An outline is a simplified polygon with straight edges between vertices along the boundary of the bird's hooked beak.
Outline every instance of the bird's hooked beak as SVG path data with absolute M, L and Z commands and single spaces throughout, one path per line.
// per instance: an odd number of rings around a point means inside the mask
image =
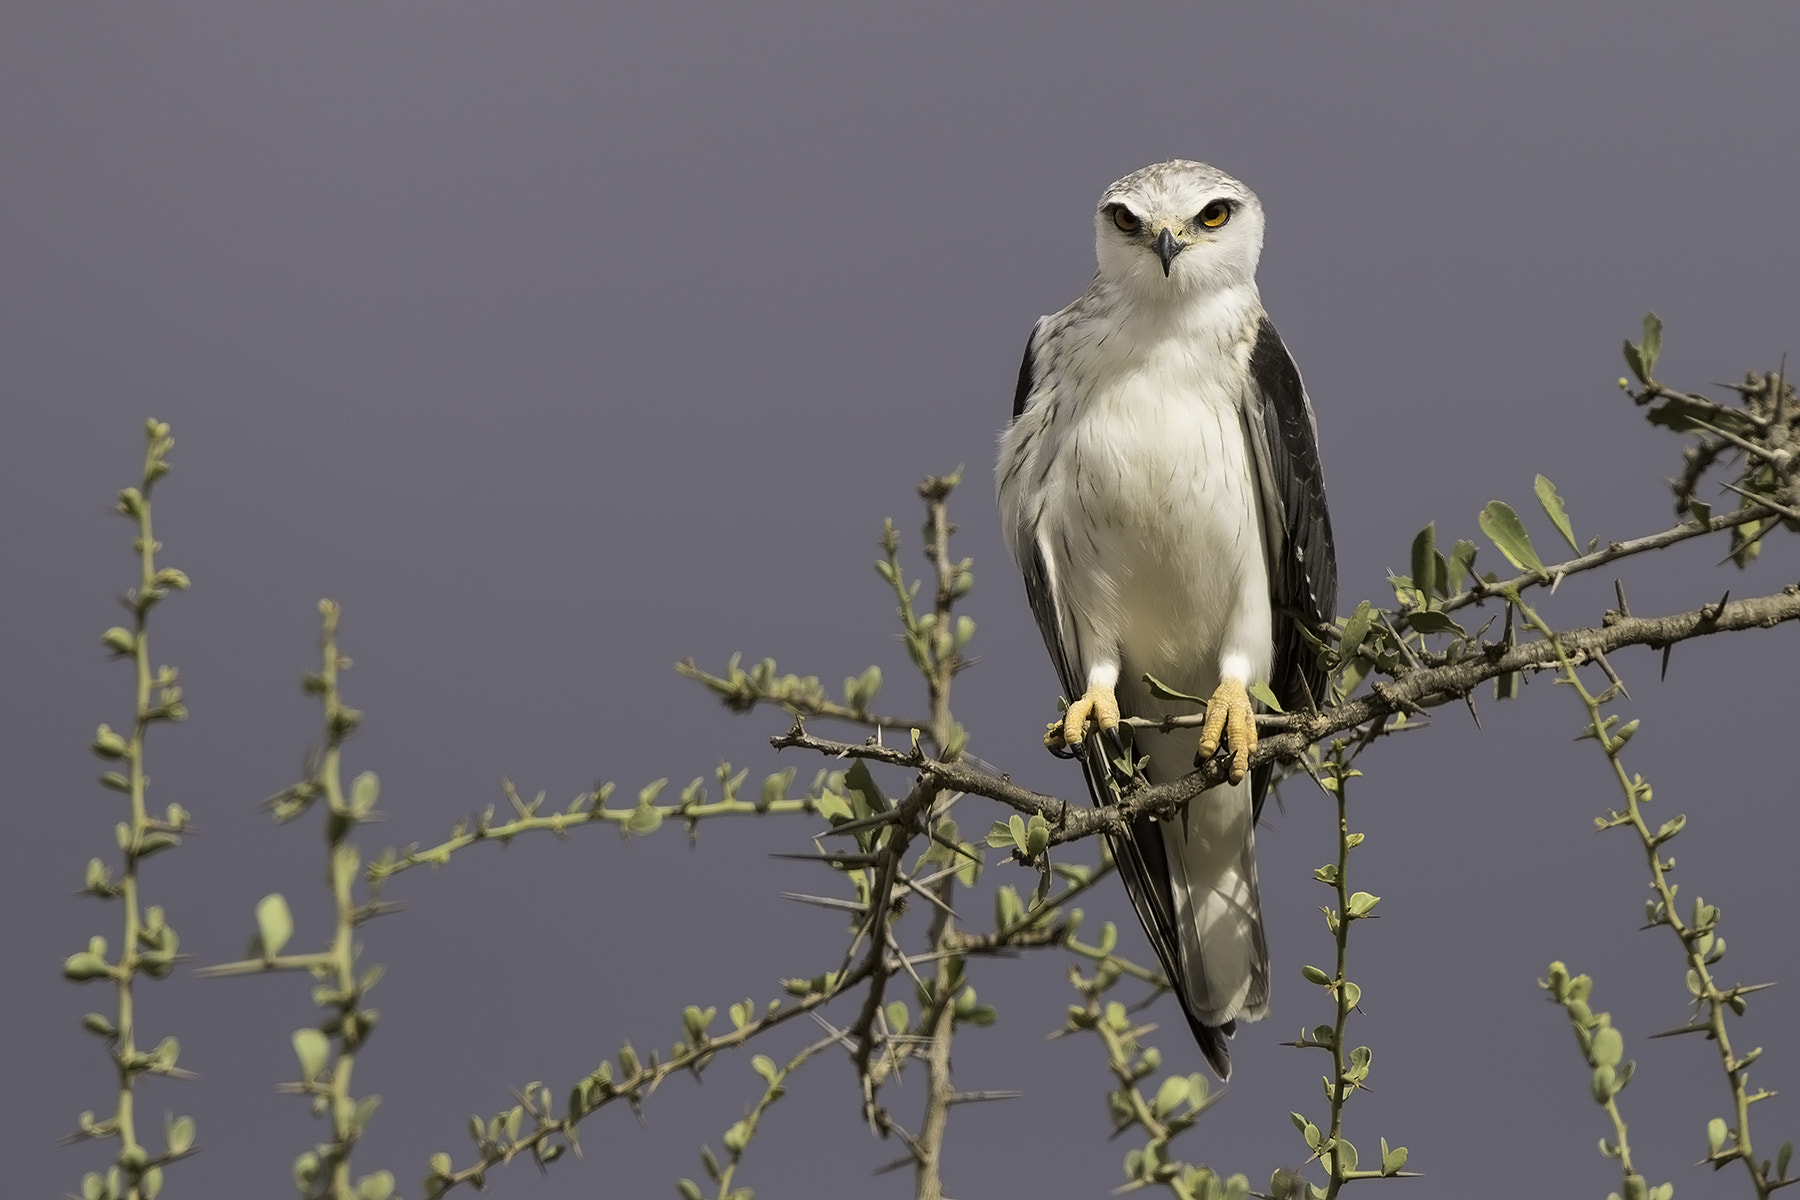
M 1171 227 L 1165 226 L 1155 239 L 1153 246 L 1161 261 L 1165 276 L 1169 276 L 1173 260 L 1185 247 L 1176 237 Z

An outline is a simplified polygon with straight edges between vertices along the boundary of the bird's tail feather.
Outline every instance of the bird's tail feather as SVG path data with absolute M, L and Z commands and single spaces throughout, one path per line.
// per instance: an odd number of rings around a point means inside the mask
M 1127 894 L 1143 926 L 1163 972 L 1174 991 L 1204 1057 L 1221 1080 L 1229 1080 L 1231 1065 L 1226 1040 L 1234 1034 L 1237 1016 L 1255 1019 L 1267 1011 L 1267 955 L 1256 898 L 1254 861 L 1248 841 L 1243 842 L 1242 861 L 1232 865 L 1248 882 L 1247 910 L 1257 966 L 1249 972 L 1260 983 L 1244 989 L 1245 998 L 1255 997 L 1255 1008 L 1240 1003 L 1237 1011 L 1221 1015 L 1203 999 L 1224 989 L 1225 979 L 1217 977 L 1198 950 L 1196 922 L 1178 913 L 1176 896 L 1191 894 L 1190 871 L 1169 842 L 1169 832 L 1178 822 L 1139 820 L 1126 835 L 1108 839 Z M 1115 806 L 1121 799 L 1107 763 L 1123 751 L 1114 735 L 1090 734 L 1080 761 L 1095 803 Z M 1220 955 L 1220 968 L 1232 961 L 1232 955 Z M 1191 803 L 1190 812 L 1205 802 L 1204 796 Z
M 1266 1015 L 1269 996 L 1269 957 L 1260 909 L 1248 788 L 1228 785 L 1210 790 L 1191 802 L 1186 817 L 1161 823 L 1171 870 L 1170 886 L 1180 943 L 1185 998 L 1196 1020 L 1214 1027 L 1239 1019 L 1255 1021 Z

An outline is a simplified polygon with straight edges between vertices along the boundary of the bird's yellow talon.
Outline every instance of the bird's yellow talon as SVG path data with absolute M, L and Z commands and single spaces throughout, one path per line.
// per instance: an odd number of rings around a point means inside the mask
M 1234 784 L 1242 780 L 1249 768 L 1249 755 L 1257 743 L 1253 708 L 1244 684 L 1236 679 L 1226 679 L 1219 684 L 1208 703 L 1198 749 L 1201 760 L 1209 759 L 1220 747 L 1221 737 L 1230 756 L 1229 780 Z
M 1120 721 L 1120 711 L 1113 689 L 1098 684 L 1089 688 L 1086 694 L 1070 704 L 1066 712 L 1063 727 L 1063 738 L 1068 745 L 1078 745 L 1086 735 L 1090 716 L 1101 730 L 1115 729 Z

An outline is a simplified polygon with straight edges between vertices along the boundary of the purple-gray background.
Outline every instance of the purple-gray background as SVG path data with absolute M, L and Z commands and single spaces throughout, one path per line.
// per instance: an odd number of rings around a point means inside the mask
M 370 842 L 433 840 L 512 780 L 563 801 L 598 779 L 692 778 L 725 757 L 765 774 L 778 715 L 733 719 L 669 668 L 688 653 L 715 667 L 736 649 L 834 680 L 881 660 L 893 708 L 918 708 L 870 559 L 882 515 L 917 530 L 916 479 L 967 462 L 959 548 L 977 559 L 978 665 L 958 694 L 977 752 L 1034 786 L 1077 795 L 1077 774 L 1035 748 L 1055 690 L 988 500 L 988 473 L 1029 323 L 1073 297 L 1091 272 L 1090 205 L 1108 181 L 1153 159 L 1200 156 L 1250 181 L 1270 211 L 1263 294 L 1306 374 L 1321 424 L 1347 609 L 1398 569 L 1420 524 L 1465 537 L 1488 498 L 1529 508 L 1535 471 L 1559 483 L 1580 536 L 1624 537 L 1664 524 L 1675 442 L 1641 423 L 1615 388 L 1619 341 L 1651 307 L 1669 321 L 1664 376 L 1694 385 L 1773 365 L 1796 346 L 1794 11 L 1751 6 L 1512 4 L 1483 17 L 1433 4 L 1362 6 L 843 6 L 34 4 L 0 15 L 0 290 L 8 684 L 0 720 L 7 774 L 4 1138 L 9 1195 L 73 1190 L 98 1148 L 56 1148 L 81 1108 L 110 1109 L 107 1063 L 76 1017 L 110 996 L 61 983 L 56 966 L 118 912 L 72 896 L 89 855 L 110 856 L 119 798 L 93 785 L 92 726 L 125 719 L 130 677 L 96 645 L 135 569 L 109 498 L 137 469 L 144 415 L 172 420 L 179 443 L 156 510 L 166 558 L 196 584 L 156 613 L 155 655 L 182 668 L 194 717 L 154 738 L 152 801 L 190 807 L 201 834 L 145 871 L 197 962 L 239 955 L 260 895 L 287 892 L 306 943 L 324 930 L 317 825 L 275 830 L 257 804 L 296 775 L 317 720 L 296 679 L 313 662 L 318 595 L 343 602 L 349 698 L 369 714 L 349 761 L 381 772 L 389 821 Z M 1726 1092 L 1706 1042 L 1644 1040 L 1683 1018 L 1682 970 L 1666 935 L 1641 936 L 1642 856 L 1627 837 L 1588 832 L 1614 794 L 1573 701 L 1543 678 L 1475 730 L 1460 712 L 1364 761 L 1356 883 L 1387 898 L 1357 942 L 1375 1090 L 1349 1110 L 1352 1140 L 1411 1145 L 1419 1195 L 1603 1194 L 1617 1179 L 1566 1023 L 1533 986 L 1552 957 L 1593 972 L 1641 1070 L 1623 1100 L 1643 1170 L 1689 1197 L 1742 1194 L 1742 1176 L 1692 1168 Z M 690 850 L 675 829 L 628 844 L 603 831 L 477 851 L 390 889 L 412 908 L 364 931 L 385 1020 L 356 1077 L 385 1100 L 358 1164 L 392 1167 L 412 1194 L 431 1150 L 468 1160 L 463 1120 L 538 1077 L 558 1092 L 624 1040 L 667 1046 L 683 1006 L 776 995 L 775 979 L 835 964 L 842 922 L 774 898 L 825 881 L 765 852 L 801 846 L 816 823 L 718 823 Z M 1689 812 L 1678 879 L 1725 909 L 1726 977 L 1786 983 L 1755 1002 L 1739 1043 L 1769 1048 L 1754 1081 L 1799 1086 L 1790 753 L 1794 630 L 1682 646 L 1664 683 L 1649 652 L 1619 655 L 1645 726 L 1629 760 L 1657 783 L 1657 813 Z M 1100 1050 L 1087 1039 L 1042 1040 L 1073 995 L 1050 957 L 975 969 L 1003 1022 L 958 1041 L 958 1083 L 1027 1094 L 956 1113 L 946 1175 L 954 1196 L 1104 1195 L 1128 1145 L 1106 1141 Z M 145 1086 L 146 1125 L 170 1107 L 197 1115 L 204 1154 L 170 1172 L 166 1195 L 278 1195 L 318 1128 L 274 1083 L 294 1074 L 288 1031 L 313 1019 L 301 978 L 197 982 L 185 975 L 141 988 L 144 1034 L 176 1034 L 200 1083 Z M 1326 1011 L 1297 969 L 1329 954 L 1309 870 L 1330 855 L 1328 809 L 1296 787 L 1259 842 L 1278 981 L 1273 1019 L 1239 1035 L 1232 1093 L 1179 1148 L 1256 1182 L 1299 1157 L 1287 1110 L 1321 1111 L 1318 1059 L 1277 1046 Z M 586 1161 L 497 1172 L 498 1195 L 664 1197 L 761 1086 L 740 1059 L 721 1059 L 701 1086 L 673 1079 L 637 1122 L 611 1108 L 583 1127 Z M 907 1195 L 910 1177 L 867 1175 L 899 1152 L 860 1129 L 848 1067 L 824 1058 L 767 1119 L 740 1178 L 766 1196 Z M 1634 609 L 1662 613 L 1794 578 L 1794 540 L 1779 534 L 1747 577 L 1708 543 L 1629 568 Z M 1595 621 L 1611 590 L 1600 577 L 1565 587 L 1548 611 L 1565 625 Z M 1753 1110 L 1765 1154 L 1800 1123 L 1787 1096 Z M 1148 953 L 1115 887 L 1087 907 L 1122 923 L 1127 952 Z M 1177 1019 L 1160 1039 L 1171 1069 L 1199 1067 Z M 966 801 L 965 826 L 1005 814 Z

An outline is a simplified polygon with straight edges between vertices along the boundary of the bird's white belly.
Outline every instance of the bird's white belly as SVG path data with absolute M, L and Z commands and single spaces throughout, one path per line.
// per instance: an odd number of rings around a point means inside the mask
M 1267 613 L 1268 597 L 1260 513 L 1253 467 L 1236 405 L 1219 389 L 1204 384 L 1182 390 L 1139 374 L 1094 401 L 1072 434 L 1069 476 L 1054 493 L 1062 498 L 1056 518 L 1066 535 L 1058 540 L 1070 558 L 1059 575 L 1072 587 L 1071 604 L 1094 635 L 1088 656 L 1105 653 L 1109 644 L 1121 660 L 1123 690 L 1131 690 L 1145 671 L 1174 687 L 1205 695 L 1217 684 L 1220 652 L 1249 607 Z M 1251 666 L 1257 678 L 1266 676 L 1271 647 L 1264 643 Z

